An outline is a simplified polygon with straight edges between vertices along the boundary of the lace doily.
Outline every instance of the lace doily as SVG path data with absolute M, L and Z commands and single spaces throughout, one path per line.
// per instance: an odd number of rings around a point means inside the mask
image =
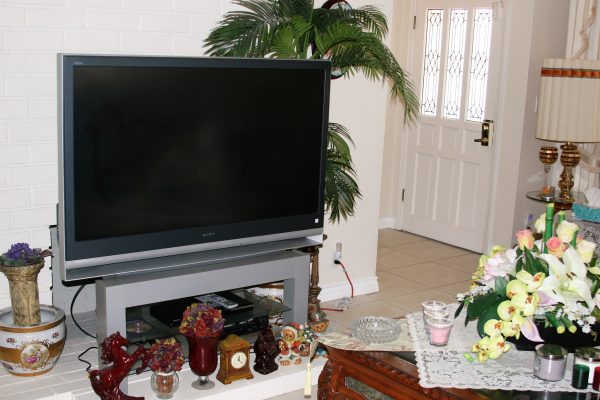
M 514 347 L 498 359 L 481 363 L 477 361 L 470 362 L 463 356 L 464 352 L 469 351 L 479 339 L 474 322 L 464 327 L 464 309 L 455 322 L 448 345 L 442 348 L 430 345 L 423 325 L 422 313 L 414 313 L 407 315 L 408 322 L 416 353 L 415 353 L 421 386 L 430 387 L 517 390 L 580 392 L 586 392 L 586 390 L 577 390 L 571 386 L 571 379 L 573 360 L 573 355 L 569 354 L 564 378 L 560 381 L 554 382 L 542 380 L 533 375 L 534 352 L 529 351 L 517 351 Z M 448 307 L 452 316 L 458 305 L 454 304 Z

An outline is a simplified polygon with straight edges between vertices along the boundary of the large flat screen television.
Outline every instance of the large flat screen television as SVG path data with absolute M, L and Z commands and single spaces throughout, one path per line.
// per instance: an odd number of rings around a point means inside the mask
M 324 61 L 255 59 L 68 55 L 62 53 L 59 58 L 59 195 L 58 220 L 59 256 L 63 280 L 70 280 L 68 271 L 86 269 L 88 277 L 101 276 L 107 271 L 98 267 L 168 256 L 305 238 L 322 233 L 324 212 L 324 179 L 329 100 L 330 63 Z

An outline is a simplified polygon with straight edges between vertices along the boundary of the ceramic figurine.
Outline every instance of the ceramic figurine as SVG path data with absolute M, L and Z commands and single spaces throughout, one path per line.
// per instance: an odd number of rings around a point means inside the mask
M 277 370 L 278 366 L 275 360 L 279 352 L 278 345 L 271 328 L 265 328 L 259 335 L 254 345 L 254 351 L 256 356 L 255 360 L 254 369 L 257 372 L 264 375 L 271 373 Z
M 142 359 L 142 365 L 136 369 L 136 374 L 140 374 L 146 367 L 149 359 L 148 354 L 143 346 L 139 346 L 131 355 L 127 352 L 126 347 L 129 341 L 122 337 L 118 331 L 105 339 L 101 346 L 101 357 L 104 364 L 111 364 L 110 366 L 101 370 L 91 370 L 89 376 L 93 390 L 102 400 L 144 400 L 144 397 L 135 397 L 124 394 L 119 388 L 120 383 L 128 374 L 133 365 L 138 359 Z
M 301 332 L 302 330 L 301 326 L 297 323 L 291 322 L 284 326 L 281 331 L 281 338 L 279 341 L 279 362 L 283 367 L 292 364 L 300 364 L 302 360 L 301 361 L 300 349 L 302 342 Z

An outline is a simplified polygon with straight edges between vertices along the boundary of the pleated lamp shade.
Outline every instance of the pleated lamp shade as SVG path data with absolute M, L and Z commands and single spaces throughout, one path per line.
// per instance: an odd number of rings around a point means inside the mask
M 542 65 L 540 95 L 538 101 L 538 117 L 536 133 L 536 138 L 551 141 L 581 143 L 600 142 L 600 60 L 545 59 Z

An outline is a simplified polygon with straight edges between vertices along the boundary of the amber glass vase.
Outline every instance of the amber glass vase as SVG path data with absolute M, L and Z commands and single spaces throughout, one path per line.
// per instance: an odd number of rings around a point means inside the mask
M 206 390 L 214 387 L 214 382 L 209 380 L 209 376 L 216 370 L 218 363 L 217 351 L 218 343 L 218 336 L 214 337 L 192 337 L 186 336 L 189 344 L 189 361 L 190 369 L 198 376 L 198 380 L 194 381 L 192 384 L 193 387 L 200 390 Z

